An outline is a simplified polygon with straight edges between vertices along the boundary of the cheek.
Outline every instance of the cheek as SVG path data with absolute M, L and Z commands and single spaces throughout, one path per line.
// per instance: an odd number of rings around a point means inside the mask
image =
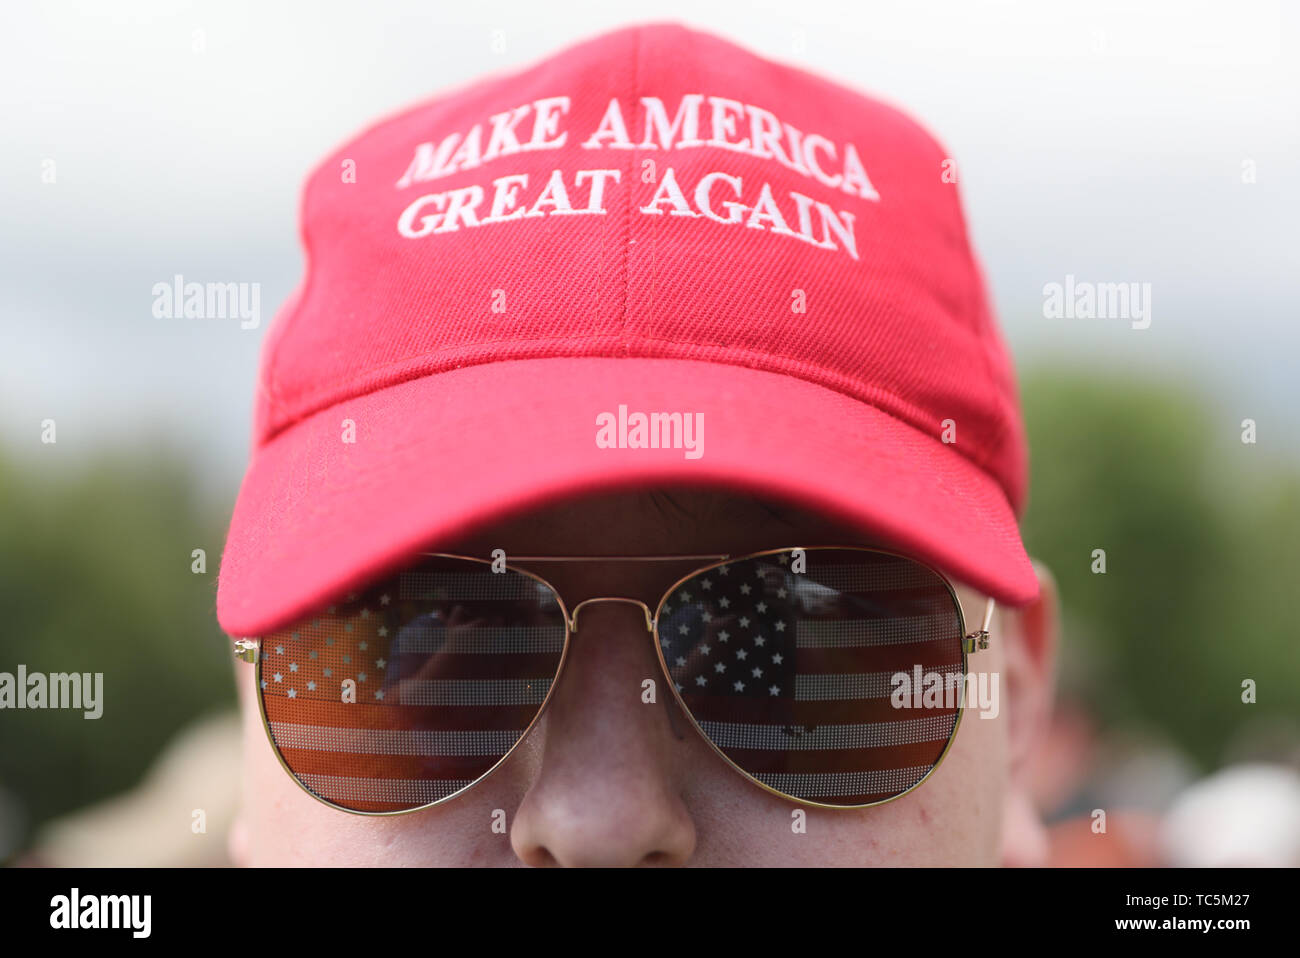
M 267 737 L 253 685 L 252 669 L 238 677 L 242 723 L 243 775 L 241 819 L 244 831 L 245 864 L 253 866 L 402 866 L 512 864 L 507 838 L 490 832 L 491 811 L 498 806 L 513 808 L 504 797 L 485 790 L 473 799 L 410 815 L 379 817 L 352 815 L 327 806 L 308 795 L 283 768 Z
M 948 864 L 997 865 L 1001 839 L 1002 816 L 1007 774 L 1006 725 L 1002 709 L 993 717 L 983 718 L 979 708 L 968 708 L 963 715 L 952 746 L 942 764 L 914 796 L 919 807 L 918 816 L 929 830 L 935 845 L 951 851 L 954 856 Z
M 940 765 L 919 788 L 897 800 L 873 808 L 841 812 L 795 805 L 755 789 L 707 755 L 694 763 L 686 778 L 693 783 L 685 796 L 699 836 L 695 862 L 728 866 L 993 866 L 999 863 L 1007 752 L 1004 714 L 984 720 L 976 708 L 964 713 L 952 746 Z
M 963 716 L 952 745 L 938 768 L 914 791 L 897 800 L 862 812 L 855 820 L 830 818 L 827 828 L 828 843 L 813 856 L 828 864 L 935 866 L 992 866 L 998 864 L 1006 772 L 1005 734 L 1001 717 L 981 720 L 978 710 L 968 710 Z
M 335 863 L 335 853 L 347 846 L 339 841 L 340 819 L 352 817 L 334 811 L 311 798 L 294 782 L 280 764 L 267 736 L 255 694 L 253 669 L 247 669 L 237 676 L 242 721 L 243 777 L 241 818 L 245 831 L 247 864 L 254 866 L 285 866 Z
M 699 857 L 730 865 L 883 866 L 994 866 L 998 864 L 1008 767 L 1006 701 L 1000 695 L 996 716 L 982 719 L 980 708 L 969 708 L 963 714 L 951 747 L 937 769 L 912 793 L 874 808 L 842 812 L 807 807 L 800 828 L 792 814 L 797 807 L 737 782 L 722 780 L 697 767 L 693 778 L 711 783 L 709 788 L 693 797 L 692 808 L 700 834 Z M 984 668 L 997 671 L 1001 664 L 991 655 Z
M 1007 703 L 1003 688 L 1001 655 L 985 653 L 970 662 L 974 677 L 985 681 L 975 684 L 977 703 L 965 709 L 952 744 L 942 763 L 920 789 L 898 804 L 914 800 L 918 817 L 938 847 L 948 848 L 960 857 L 951 863 L 998 865 L 1004 804 L 1008 777 Z

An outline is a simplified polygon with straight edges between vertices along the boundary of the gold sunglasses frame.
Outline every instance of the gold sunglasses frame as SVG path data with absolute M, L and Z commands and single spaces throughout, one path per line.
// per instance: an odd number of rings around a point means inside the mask
M 924 784 L 948 756 L 964 714 L 968 656 L 989 646 L 989 631 L 996 601 L 988 597 L 981 629 L 967 633 L 963 607 L 951 580 L 938 569 L 914 557 L 883 549 L 854 546 L 814 546 L 773 549 L 736 556 L 715 554 L 656 556 L 518 556 L 505 562 L 505 568 L 528 577 L 545 586 L 557 603 L 564 618 L 566 631 L 561 656 L 547 693 L 532 720 L 509 750 L 483 774 L 457 791 L 427 804 L 393 811 L 375 812 L 351 809 L 332 802 L 306 787 L 285 761 L 271 731 L 262 685 L 260 639 L 238 638 L 234 643 L 235 658 L 255 665 L 255 689 L 264 730 L 281 767 L 302 790 L 323 805 L 354 815 L 376 817 L 403 815 L 430 809 L 460 797 L 490 777 L 524 741 L 545 712 L 564 672 L 573 637 L 578 633 L 578 612 L 585 606 L 603 601 L 636 605 L 643 611 L 662 674 L 679 709 L 716 755 L 751 784 L 783 800 L 812 807 L 844 811 L 874 807 L 902 798 Z M 702 574 L 722 566 L 773 555 L 792 553 L 797 548 L 805 553 L 821 551 L 849 551 L 884 555 L 909 561 L 930 571 L 945 585 L 958 615 L 959 632 L 962 636 L 960 699 L 955 722 L 941 753 L 929 770 L 910 787 L 883 800 L 855 805 L 838 805 L 800 798 L 770 787 L 733 762 L 703 731 L 672 680 L 657 633 L 658 620 L 664 605 L 680 586 Z M 514 563 L 577 562 L 678 562 L 713 560 L 676 580 L 661 596 L 652 614 L 647 603 L 628 597 L 603 596 L 582 600 L 569 612 L 561 594 L 548 580 Z M 449 553 L 421 552 L 420 558 L 445 558 L 492 566 L 493 560 Z

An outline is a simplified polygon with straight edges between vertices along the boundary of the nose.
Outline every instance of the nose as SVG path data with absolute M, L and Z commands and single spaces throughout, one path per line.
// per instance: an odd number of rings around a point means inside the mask
M 695 851 L 695 825 L 682 797 L 673 768 L 680 763 L 679 744 L 660 697 L 669 695 L 644 616 L 629 604 L 602 603 L 585 609 L 561 676 L 536 733 L 542 736 L 540 765 L 514 817 L 510 841 L 518 858 L 528 865 L 597 866 L 670 865 L 685 863 Z

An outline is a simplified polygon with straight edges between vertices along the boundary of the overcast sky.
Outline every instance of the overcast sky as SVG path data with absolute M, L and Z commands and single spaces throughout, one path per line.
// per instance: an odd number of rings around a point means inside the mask
M 1203 381 L 1220 399 L 1226 430 L 1247 416 L 1260 421 L 1261 441 L 1300 450 L 1300 238 L 1300 58 L 1297 13 L 1275 2 L 864 3 L 858 2 L 455 3 L 399 2 L 272 4 L 232 0 L 213 4 L 4 5 L 0 35 L 0 211 L 0 439 L 9 455 L 37 455 L 40 420 L 57 419 L 60 447 L 91 448 L 149 431 L 194 448 L 216 489 L 230 496 L 244 467 L 260 338 L 302 269 L 295 218 L 301 180 L 320 156 L 373 118 L 486 72 L 522 65 L 609 27 L 645 20 L 677 20 L 721 33 L 765 55 L 793 62 L 906 107 L 940 137 L 957 159 L 968 213 L 1003 323 L 1022 369 L 1053 355 L 1080 367 Z M 220 321 L 160 321 L 151 316 L 152 286 L 179 273 L 193 280 L 260 282 L 263 322 L 257 331 Z M 1069 274 L 1080 280 L 1151 283 L 1152 323 L 1142 331 L 1123 321 L 1045 319 L 1042 287 Z M 51 160 L 56 182 L 41 182 Z M 1248 160 L 1257 182 L 1242 182 Z

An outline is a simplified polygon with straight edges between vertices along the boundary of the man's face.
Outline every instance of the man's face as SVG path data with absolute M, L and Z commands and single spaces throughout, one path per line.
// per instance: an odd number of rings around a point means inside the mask
M 643 703 L 643 680 L 664 680 L 643 612 L 632 604 L 600 603 L 585 608 L 549 705 L 527 737 L 489 777 L 459 797 L 433 809 L 386 817 L 350 815 L 314 800 L 285 773 L 268 742 L 259 712 L 252 668 L 236 663 L 245 734 L 244 807 L 230 844 L 239 864 L 328 865 L 983 865 L 1032 859 L 1020 850 L 1034 845 L 1013 765 L 1044 702 L 1051 657 L 1017 614 L 996 614 L 990 647 L 972 660 L 971 669 L 1000 675 L 997 715 L 968 709 L 945 760 L 921 786 L 897 800 L 869 808 L 843 811 L 805 806 L 766 792 L 730 768 L 690 725 L 674 702 Z M 710 490 L 594 496 L 503 522 L 438 550 L 486 558 L 498 547 L 510 555 L 628 555 L 740 554 L 793 545 L 887 545 L 850 535 L 828 518 Z M 597 596 L 635 597 L 653 608 L 664 591 L 692 568 L 692 563 L 551 563 L 540 571 L 569 605 Z M 986 597 L 960 585 L 957 589 L 967 623 L 979 623 Z

